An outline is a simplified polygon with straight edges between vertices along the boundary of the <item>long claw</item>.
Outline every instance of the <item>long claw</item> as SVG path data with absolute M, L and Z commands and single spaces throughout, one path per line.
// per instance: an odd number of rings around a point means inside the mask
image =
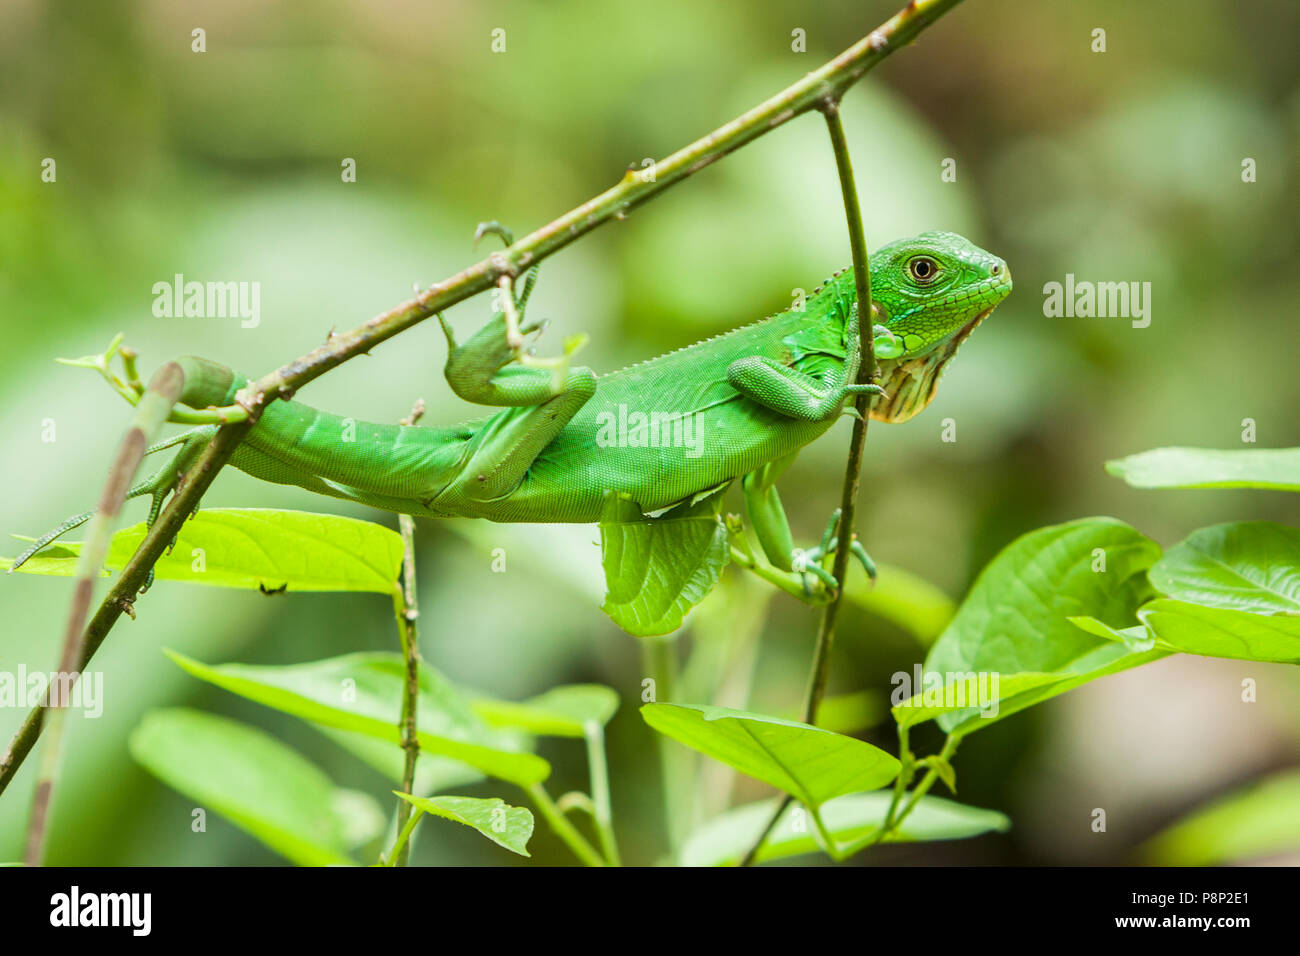
M 439 312 L 436 316 L 441 326 L 450 351 L 454 351 L 459 347 L 455 338 L 454 332 L 443 313 Z
M 832 541 L 838 528 L 842 514 L 842 510 L 837 507 L 831 515 L 825 528 L 820 543 L 820 550 L 823 555 L 829 552 L 833 546 Z
M 489 234 L 494 235 L 501 239 L 507 247 L 514 243 L 512 230 L 497 221 L 493 220 L 481 222 L 477 225 L 474 236 L 474 243 L 476 247 L 484 236 Z
M 871 581 L 874 584 L 877 579 L 877 568 L 875 562 L 865 550 L 858 540 L 855 537 L 850 544 L 850 553 L 859 560 Z

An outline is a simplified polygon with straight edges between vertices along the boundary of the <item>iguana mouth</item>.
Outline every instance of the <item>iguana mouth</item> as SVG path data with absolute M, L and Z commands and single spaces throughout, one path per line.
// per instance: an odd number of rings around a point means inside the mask
M 961 344 L 997 306 L 991 306 L 979 313 L 946 341 L 927 354 L 915 358 L 880 361 L 880 383 L 887 395 L 874 398 L 869 414 L 872 419 L 888 423 L 905 422 L 926 408 L 935 395 L 939 379 L 947 363 L 953 358 Z

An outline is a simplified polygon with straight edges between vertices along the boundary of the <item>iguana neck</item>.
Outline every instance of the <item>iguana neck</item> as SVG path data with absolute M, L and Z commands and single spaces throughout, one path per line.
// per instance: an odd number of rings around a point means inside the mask
M 973 320 L 936 348 L 922 356 L 879 361 L 879 382 L 887 394 L 874 398 L 869 414 L 872 419 L 887 423 L 902 423 L 924 410 L 933 399 L 942 373 L 961 345 L 991 311 L 992 307 L 978 314 Z

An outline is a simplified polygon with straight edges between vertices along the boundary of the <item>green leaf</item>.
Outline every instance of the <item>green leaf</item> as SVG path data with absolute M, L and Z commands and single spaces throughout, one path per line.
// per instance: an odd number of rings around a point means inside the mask
M 1115 629 L 1091 617 L 1079 616 L 1069 618 L 1071 623 L 1094 635 L 1122 643 L 1131 651 L 1141 653 L 1151 650 L 1155 645 L 1155 641 L 1146 627 L 1140 624 L 1125 629 Z
M 1152 592 L 1145 573 L 1160 555 L 1159 546 L 1127 525 L 1112 518 L 1086 518 L 1030 532 L 1010 544 L 983 570 L 951 623 L 931 649 L 924 664 L 924 687 L 968 687 L 973 675 L 986 674 L 989 688 L 997 674 L 997 708 L 984 715 L 953 697 L 916 701 L 920 694 L 894 708 L 896 719 L 912 724 L 936 715 L 943 730 L 965 734 L 1092 680 L 1159 658 L 1164 652 L 1137 653 L 1071 625 L 1070 617 L 1092 617 L 1117 628 L 1130 625 L 1138 607 Z M 919 704 L 929 712 L 919 715 L 911 705 Z
M 237 664 L 210 666 L 171 651 L 164 652 L 191 675 L 251 700 L 323 726 L 358 732 L 387 742 L 400 742 L 399 721 L 405 666 L 399 654 L 357 653 L 310 663 L 280 667 Z M 488 728 L 452 684 L 435 669 L 421 664 L 417 729 L 421 751 L 452 758 L 494 777 L 524 786 L 542 781 L 550 774 L 549 764 L 539 756 L 510 749 L 514 738 Z
M 534 818 L 527 809 L 510 806 L 499 798 L 475 798 L 447 795 L 422 798 L 395 791 L 396 795 L 425 813 L 451 820 L 473 828 L 492 841 L 516 854 L 527 857 L 531 855 L 525 847 L 534 830 Z
M 1217 525 L 1199 529 L 1182 542 L 1170 548 L 1151 570 L 1150 579 L 1155 588 L 1168 597 L 1189 602 L 1262 614 L 1300 614 L 1300 529 L 1263 521 L 1252 521 Z
M 1140 851 L 1144 864 L 1160 866 L 1207 866 L 1246 860 L 1293 851 L 1300 847 L 1300 771 L 1291 770 L 1261 781 L 1196 811 L 1150 840 Z
M 284 857 L 300 865 L 354 864 L 347 849 L 379 834 L 384 816 L 369 796 L 336 788 L 314 764 L 262 731 L 228 719 L 188 709 L 151 710 L 130 735 L 128 745 L 134 759 L 167 784 L 205 809 L 215 811 Z
M 929 756 L 917 761 L 917 766 L 934 770 L 935 774 L 947 787 L 951 793 L 956 794 L 957 790 L 955 770 L 948 760 L 937 754 Z
M 600 526 L 603 564 L 608 592 L 602 609 L 624 630 L 636 636 L 664 635 L 679 628 L 687 612 L 709 594 L 730 558 L 728 532 L 719 513 L 721 492 L 697 502 L 684 504 L 655 519 L 642 515 L 639 507 L 624 496 L 609 493 L 605 500 Z
M 679 855 L 682 866 L 736 865 L 756 842 L 778 805 L 778 800 L 766 800 L 732 809 L 705 824 L 688 838 Z M 923 797 L 897 830 L 883 842 L 914 842 L 965 839 L 990 832 L 1007 832 L 1012 822 L 1003 814 L 927 795 Z M 865 838 L 876 830 L 885 817 L 892 796 L 888 791 L 839 796 L 827 802 L 820 810 L 821 818 L 837 844 L 846 845 Z M 785 811 L 755 859 L 760 862 L 822 852 L 815 835 L 816 828 L 801 807 L 793 806 Z
M 956 716 L 940 722 L 946 731 L 963 735 L 994 721 L 1103 675 L 1091 673 L 1095 668 L 1109 665 L 1114 658 L 1123 656 L 1120 651 L 1099 649 L 1103 653 L 1075 660 L 1070 669 L 1054 672 L 1027 672 L 1005 675 L 994 672 L 971 673 L 959 678 L 954 677 L 940 685 L 936 679 L 919 693 L 895 706 L 892 711 L 899 727 L 908 727 L 931 720 Z
M 156 578 L 222 587 L 254 589 L 323 592 L 348 591 L 394 594 L 403 556 L 401 536 L 380 524 L 332 515 L 267 509 L 211 509 L 201 511 L 181 528 L 174 549 L 160 557 L 155 566 Z M 23 565 L 18 572 L 71 576 L 74 572 L 81 542 L 62 542 L 55 548 L 46 549 Z M 115 533 L 104 567 L 120 571 L 132 557 L 147 533 L 143 522 Z
M 721 707 L 654 703 L 640 708 L 645 721 L 654 729 L 744 773 L 777 787 L 813 809 L 834 797 L 854 791 L 871 790 L 884 786 L 896 777 L 901 765 L 892 755 L 862 741 L 805 724 Z
M 1300 663 L 1300 617 L 1276 615 L 1270 616 L 1158 598 L 1141 608 L 1137 616 L 1156 639 L 1157 648 L 1206 656 L 1267 662 Z
M 594 723 L 604 727 L 619 707 L 619 695 L 613 690 L 602 685 L 584 684 L 557 687 L 524 702 L 513 702 L 484 698 L 472 700 L 473 710 L 489 724 L 501 727 L 516 727 L 538 736 L 584 737 L 587 724 Z
M 1300 448 L 1274 449 L 1225 450 L 1172 447 L 1156 449 L 1105 463 L 1107 472 L 1122 479 L 1132 486 L 1142 488 L 1252 488 L 1300 491 Z

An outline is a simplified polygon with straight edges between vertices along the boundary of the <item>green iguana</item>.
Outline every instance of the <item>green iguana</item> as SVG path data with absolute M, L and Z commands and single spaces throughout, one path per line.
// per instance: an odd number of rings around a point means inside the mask
M 874 346 L 883 384 L 855 384 L 860 363 L 859 318 L 852 269 L 834 274 L 799 307 L 604 376 L 570 363 L 571 346 L 560 359 L 534 359 L 520 335 L 541 330 L 541 324 L 520 325 L 534 273 L 514 300 L 462 346 L 440 315 L 450 348 L 444 374 L 453 392 L 469 401 L 502 409 L 486 417 L 447 427 L 375 424 L 342 418 L 291 400 L 271 401 L 229 462 L 254 477 L 400 513 L 436 517 L 477 517 L 502 522 L 595 522 L 608 492 L 625 495 L 650 515 L 742 478 L 747 510 L 763 551 L 778 570 L 814 572 L 831 589 L 838 585 L 816 562 L 831 545 L 807 552 L 808 561 L 796 561 L 790 532 L 774 483 L 800 449 L 830 429 L 855 393 L 873 392 L 870 417 L 887 422 L 905 422 L 932 401 L 940 374 L 963 340 L 1013 288 L 1006 263 L 955 234 L 932 232 L 887 244 L 870 258 Z M 212 411 L 236 405 L 247 378 L 201 357 L 183 357 L 163 368 L 184 411 L 138 381 L 131 352 L 125 352 L 128 383 L 108 377 L 137 409 L 133 424 L 151 441 L 164 421 L 213 421 Z M 146 453 L 180 445 L 172 459 L 150 478 L 130 488 L 126 497 L 152 495 L 149 522 L 219 426 L 208 423 L 150 447 Z M 69 519 L 14 560 L 14 569 L 55 538 L 92 517 L 90 512 Z M 82 361 L 105 372 L 117 342 L 102 356 Z M 854 541 L 855 552 L 871 572 L 870 561 Z

